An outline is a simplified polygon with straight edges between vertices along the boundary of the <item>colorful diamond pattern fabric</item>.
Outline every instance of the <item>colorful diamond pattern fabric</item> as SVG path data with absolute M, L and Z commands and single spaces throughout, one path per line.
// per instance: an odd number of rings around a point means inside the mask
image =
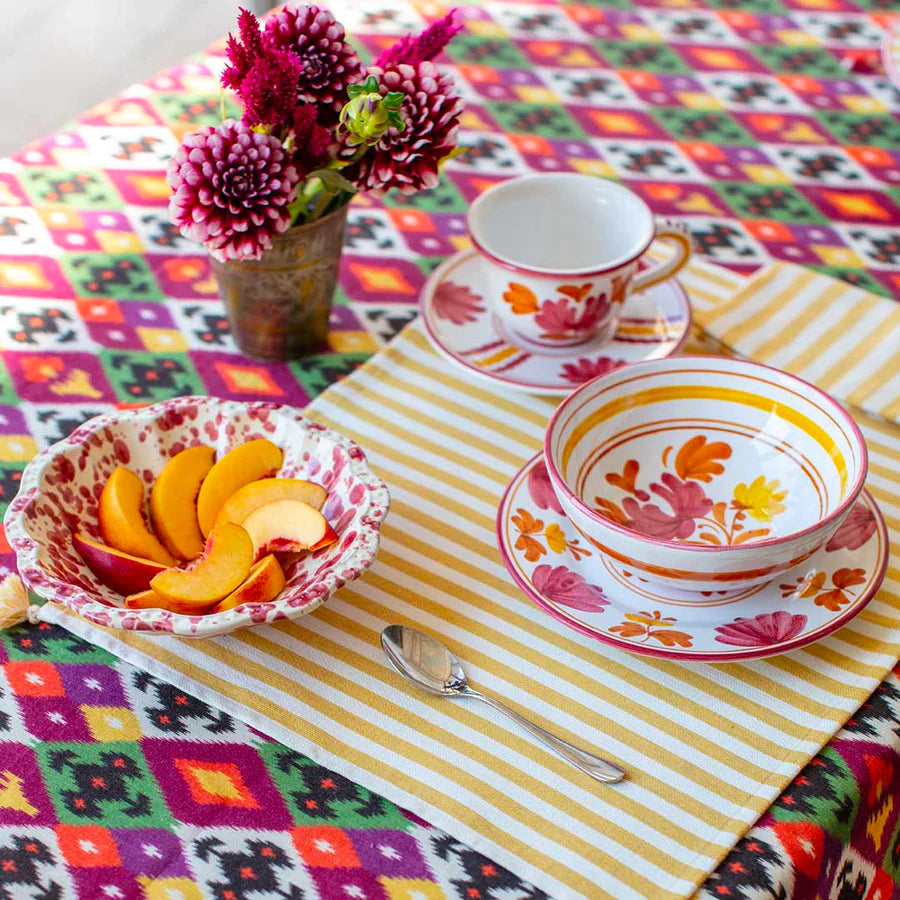
M 221 47 L 113 98 L 0 165 L 0 508 L 15 495 L 22 469 L 35 452 L 99 412 L 190 392 L 301 405 L 367 358 L 413 317 L 419 289 L 439 261 L 467 245 L 465 211 L 472 198 L 498 180 L 526 172 L 570 170 L 621 179 L 659 213 L 686 220 L 702 253 L 743 273 L 776 258 L 806 265 L 888 296 L 900 296 L 900 97 L 883 72 L 852 73 L 854 60 L 878 46 L 892 0 L 616 0 L 529 3 L 461 3 L 467 25 L 440 61 L 451 68 L 469 105 L 461 124 L 466 153 L 447 164 L 439 188 L 411 197 L 363 198 L 351 210 L 331 333 L 320 354 L 284 365 L 262 365 L 236 351 L 207 258 L 173 229 L 166 216 L 165 161 L 188 130 L 219 121 Z M 30 897 L 414 900 L 540 900 L 542 893 L 423 821 L 178 690 L 47 624 L 19 628 L 0 636 L 0 900 Z M 900 896 L 900 744 L 900 681 L 892 677 L 724 861 L 703 890 L 703 897 Z M 368 56 L 447 9 L 431 0 L 340 1 L 330 4 Z M 0 533 L 0 562 L 11 568 L 12 558 Z

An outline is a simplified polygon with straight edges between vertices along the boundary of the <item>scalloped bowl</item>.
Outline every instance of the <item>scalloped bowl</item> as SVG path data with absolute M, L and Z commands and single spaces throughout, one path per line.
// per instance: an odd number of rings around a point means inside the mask
M 267 403 L 242 403 L 196 396 L 177 398 L 140 409 L 119 411 L 90 419 L 65 439 L 42 451 L 25 469 L 18 494 L 4 517 L 7 537 L 17 557 L 19 572 L 27 586 L 42 597 L 62 605 L 95 624 L 111 628 L 192 637 L 209 637 L 247 626 L 297 618 L 314 610 L 339 588 L 360 576 L 376 557 L 382 523 L 390 504 L 387 486 L 370 470 L 364 452 L 351 440 L 308 419 L 290 407 Z M 126 465 L 140 475 L 148 489 L 169 458 L 190 445 L 211 444 L 219 456 L 241 443 L 264 436 L 282 448 L 285 460 L 278 476 L 309 479 L 327 488 L 329 494 L 322 512 L 339 534 L 338 543 L 312 554 L 291 559 L 285 566 L 286 588 L 270 603 L 248 603 L 231 610 L 195 617 L 159 609 L 133 610 L 124 607 L 122 597 L 96 580 L 72 545 L 72 534 L 78 529 L 99 540 L 97 501 L 106 479 L 117 465 Z

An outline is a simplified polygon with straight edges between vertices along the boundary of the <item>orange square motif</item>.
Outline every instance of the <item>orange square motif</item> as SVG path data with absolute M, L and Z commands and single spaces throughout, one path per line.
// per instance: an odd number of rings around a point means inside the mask
M 324 868 L 344 868 L 357 867 L 361 864 L 349 836 L 339 828 L 328 826 L 296 826 L 291 833 L 293 842 L 302 859 L 308 866 Z
M 51 663 L 44 661 L 14 661 L 5 664 L 5 672 L 11 688 L 18 696 L 45 697 L 60 697 L 65 696 L 65 691 L 57 670 Z
M 58 824 L 55 829 L 58 842 L 63 855 L 70 866 L 84 868 L 120 866 L 121 862 L 116 843 L 111 833 L 108 829 L 95 825 L 72 825 Z

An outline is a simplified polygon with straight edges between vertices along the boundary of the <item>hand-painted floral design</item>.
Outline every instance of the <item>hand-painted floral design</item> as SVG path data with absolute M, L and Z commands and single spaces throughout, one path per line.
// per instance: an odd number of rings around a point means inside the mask
M 794 582 L 779 585 L 783 596 L 798 599 L 814 598 L 815 605 L 824 607 L 830 611 L 837 611 L 848 604 L 856 594 L 852 587 L 866 583 L 866 570 L 862 568 L 850 568 L 844 567 L 835 571 L 831 576 L 831 587 L 826 586 L 828 574 L 821 570 L 805 576 L 798 576 Z
M 842 549 L 857 550 L 867 542 L 875 532 L 877 527 L 874 513 L 862 502 L 857 502 L 847 517 L 826 545 L 825 550 L 829 552 L 837 551 Z
M 663 617 L 659 609 L 652 612 L 626 613 L 623 617 L 625 621 L 618 625 L 611 627 L 610 631 L 624 638 L 640 643 L 645 643 L 652 639 L 667 647 L 677 646 L 686 648 L 692 646 L 692 638 L 690 634 L 671 629 L 678 619 L 671 616 Z
M 510 519 L 519 531 L 519 536 L 515 543 L 515 549 L 523 552 L 526 560 L 534 563 L 549 550 L 557 555 L 568 551 L 576 561 L 592 553 L 582 546 L 579 539 L 569 539 L 558 523 L 550 523 L 545 527 L 543 520 L 537 519 L 526 509 L 520 507 Z M 546 549 L 540 539 L 542 537 L 546 543 Z
M 530 497 L 538 508 L 542 510 L 551 510 L 560 515 L 564 512 L 552 485 L 546 465 L 542 460 L 529 471 L 527 479 L 527 486 Z
M 534 321 L 543 331 L 542 338 L 546 340 L 565 340 L 588 335 L 597 330 L 602 323 L 611 313 L 611 303 L 606 293 L 590 294 L 590 284 L 576 285 L 561 285 L 556 288 L 561 297 L 540 301 L 533 291 L 525 285 L 517 282 L 510 282 L 503 296 L 515 315 L 534 315 Z
M 606 357 L 599 357 L 595 358 L 582 358 L 573 363 L 565 363 L 562 368 L 562 376 L 568 381 L 574 384 L 581 384 L 594 378 L 607 373 L 625 364 L 625 360 Z
M 778 479 L 767 480 L 762 474 L 750 482 L 736 484 L 731 500 L 714 502 L 705 492 L 700 483 L 708 484 L 726 472 L 723 462 L 731 457 L 731 447 L 725 442 L 708 440 L 704 435 L 696 435 L 685 442 L 675 454 L 672 472 L 667 470 L 674 447 L 670 445 L 664 449 L 661 459 L 663 471 L 658 482 L 650 482 L 648 491 L 639 486 L 640 463 L 634 459 L 627 460 L 621 472 L 609 472 L 604 475 L 607 484 L 627 495 L 620 504 L 608 496 L 594 497 L 595 509 L 607 519 L 657 539 L 716 545 L 737 545 L 762 538 L 772 533 L 769 527 L 746 529 L 747 516 L 766 523 L 786 510 L 787 489 L 781 489 Z M 653 493 L 666 502 L 668 511 L 653 503 L 647 503 Z
M 532 581 L 536 589 L 553 602 L 576 609 L 591 612 L 601 612 L 609 602 L 604 593 L 600 587 L 586 582 L 583 577 L 561 565 L 554 567 L 543 563 L 535 569 L 532 576 Z
M 729 624 L 716 627 L 717 636 L 715 640 L 721 643 L 741 647 L 758 647 L 771 646 L 791 639 L 802 633 L 807 624 L 807 616 L 802 614 L 792 614 L 786 611 L 777 611 L 772 613 L 758 615 L 753 618 L 738 618 Z
M 481 303 L 482 298 L 463 285 L 459 285 L 449 281 L 444 281 L 436 289 L 433 296 L 433 304 L 435 313 L 439 318 L 447 320 L 456 325 L 463 325 L 477 320 L 479 315 L 485 312 L 485 306 Z
M 760 521 L 767 522 L 771 521 L 772 517 L 785 511 L 786 507 L 782 502 L 788 494 L 787 490 L 778 490 L 780 484 L 777 478 L 767 482 L 764 476 L 759 475 L 749 486 L 741 482 L 734 488 L 734 502 L 740 505 L 746 511 L 748 515 Z

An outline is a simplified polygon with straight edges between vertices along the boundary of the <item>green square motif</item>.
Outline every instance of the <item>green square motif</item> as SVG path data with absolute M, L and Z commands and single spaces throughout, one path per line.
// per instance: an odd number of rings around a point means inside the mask
M 297 825 L 337 823 L 343 828 L 392 829 L 407 831 L 412 824 L 402 813 L 398 807 L 386 799 L 319 765 L 307 757 L 276 743 L 260 742 L 256 746 L 266 765 L 270 775 L 284 798 Z
M 822 265 L 812 265 L 811 268 L 865 290 L 890 298 L 893 296 L 887 286 L 863 269 L 854 268 L 854 269 Z
M 488 110 L 493 114 L 504 131 L 517 134 L 537 135 L 548 138 L 582 140 L 586 139 L 584 133 L 577 123 L 562 107 L 522 102 L 503 101 L 486 103 Z
M 752 145 L 756 143 L 755 139 L 739 125 L 737 121 L 725 112 L 709 110 L 689 109 L 681 107 L 657 107 L 650 110 L 651 114 L 663 128 L 667 130 L 676 140 L 705 142 L 723 145 Z
M 785 791 L 770 810 L 776 821 L 790 822 L 799 821 L 813 821 L 844 844 L 849 843 L 852 828 L 860 802 L 859 785 L 847 763 L 835 749 L 826 747 Z
M 145 258 L 136 254 L 119 254 L 113 255 L 97 252 L 65 253 L 59 258 L 62 268 L 80 297 L 161 301 L 164 297 Z
M 121 198 L 104 173 L 97 171 L 82 171 L 48 168 L 29 167 L 17 173 L 34 205 L 59 204 L 81 209 L 119 209 L 123 206 Z
M 111 664 L 115 663 L 115 657 L 106 651 L 77 637 L 62 627 L 43 622 L 36 626 L 22 625 L 0 631 L 0 642 L 11 660 L 18 661 L 41 659 L 52 659 L 54 663 L 94 663 Z
M 848 145 L 873 146 L 895 151 L 900 145 L 900 122 L 889 115 L 854 113 L 829 110 L 817 113 L 817 117 L 821 124 L 831 132 L 840 143 Z
M 133 742 L 105 742 L 97 744 L 39 743 L 34 748 L 60 821 L 65 824 L 83 824 L 102 821 L 103 827 L 149 827 L 164 828 L 172 825 L 172 819 L 157 786 L 148 769 L 138 744 Z
M 713 185 L 717 191 L 731 209 L 742 219 L 769 219 L 790 223 L 824 223 L 826 220 L 806 198 L 792 186 L 783 184 L 769 185 L 739 182 L 721 182 Z
M 465 212 L 468 206 L 464 199 L 445 170 L 437 186 L 432 189 L 418 191 L 413 194 L 403 194 L 398 191 L 389 191 L 384 198 L 384 202 L 386 206 L 394 208 L 413 208 L 428 212 Z
M 614 69 L 636 69 L 665 74 L 687 74 L 691 71 L 679 55 L 664 43 L 660 42 L 627 41 L 622 40 L 595 40 L 594 46 Z
M 197 128 L 204 126 L 218 126 L 222 121 L 222 97 L 217 94 L 213 96 L 176 93 L 153 93 L 150 98 L 150 102 L 167 124 L 188 125 Z M 224 97 L 224 110 L 226 118 L 240 118 L 241 110 L 230 94 L 226 93 Z
M 531 65 L 518 48 L 510 39 L 492 37 L 482 37 L 462 32 L 450 42 L 446 51 L 455 63 L 484 65 L 492 68 L 507 69 L 528 69 Z
M 775 72 L 807 75 L 813 77 L 830 77 L 839 78 L 846 77 L 846 70 L 842 69 L 838 59 L 823 48 L 810 46 L 796 47 L 774 44 L 758 44 L 753 47 L 754 54 L 770 69 Z
M 371 355 L 367 353 L 321 353 L 288 363 L 289 368 L 310 396 L 315 397 L 329 386 L 352 372 Z
M 142 351 L 118 351 L 103 349 L 99 355 L 106 374 L 120 400 L 126 402 L 152 402 L 173 397 L 207 393 L 188 355 L 180 353 L 163 355 Z

